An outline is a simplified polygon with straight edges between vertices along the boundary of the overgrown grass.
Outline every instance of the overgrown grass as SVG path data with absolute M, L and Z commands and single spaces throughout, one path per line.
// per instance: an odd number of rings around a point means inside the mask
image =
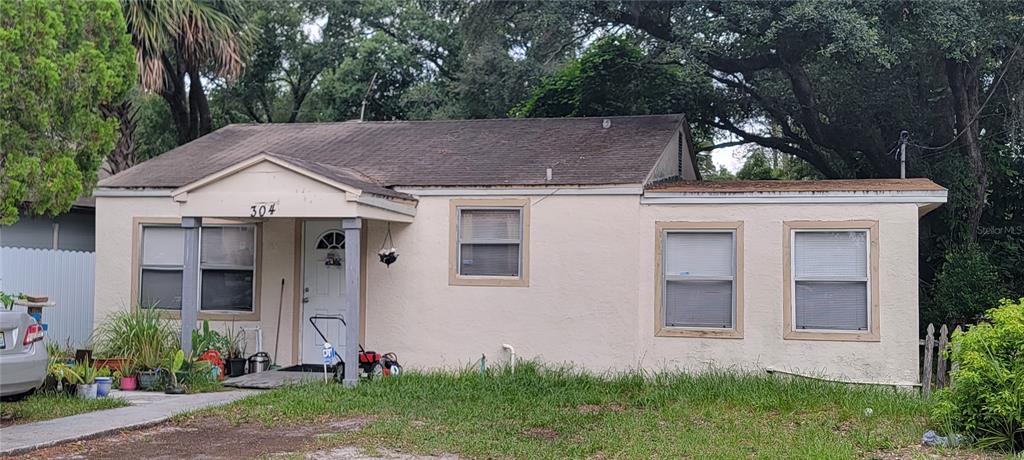
M 883 388 L 853 387 L 811 380 L 711 371 L 696 375 L 625 375 L 604 379 L 566 369 L 546 369 L 527 363 L 511 374 L 505 370 L 485 377 L 476 372 L 416 374 L 411 372 L 398 379 L 362 383 L 352 391 L 335 384 L 312 384 L 275 390 L 200 413 L 204 416 L 218 414 L 236 423 L 252 422 L 270 425 L 316 423 L 335 417 L 368 416 L 374 420 L 361 430 L 331 435 L 323 444 L 351 444 L 371 448 L 394 448 L 415 453 L 453 453 L 471 457 L 578 458 L 595 456 L 641 458 L 675 458 L 684 457 L 851 458 L 916 444 L 927 427 L 928 404 L 909 392 Z
M 19 424 L 69 416 L 98 410 L 109 409 L 127 406 L 128 404 L 125 400 L 118 398 L 83 399 L 63 393 L 38 393 L 16 402 L 0 402 L 0 418 L 5 425 L 10 423 Z

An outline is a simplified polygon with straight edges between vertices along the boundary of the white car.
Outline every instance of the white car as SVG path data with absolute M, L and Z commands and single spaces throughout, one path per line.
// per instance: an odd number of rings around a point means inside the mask
M 0 398 L 15 398 L 30 394 L 43 385 L 47 370 L 48 354 L 43 340 L 44 336 L 43 328 L 34 318 L 23 312 L 0 310 Z

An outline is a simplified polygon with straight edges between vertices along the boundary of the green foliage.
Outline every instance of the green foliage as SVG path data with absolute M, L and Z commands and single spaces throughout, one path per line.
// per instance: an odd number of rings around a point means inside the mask
M 1015 302 L 1003 299 L 998 307 L 987 311 L 987 321 L 973 326 L 968 331 L 953 336 L 950 357 L 960 367 L 950 375 L 955 384 L 936 393 L 935 418 L 948 424 L 950 429 L 971 435 L 981 447 L 994 447 L 1019 452 L 1024 451 L 1024 297 Z
M 67 211 L 75 200 L 91 191 L 96 181 L 96 173 L 103 159 L 113 148 L 116 135 L 116 121 L 103 118 L 100 105 L 117 103 L 124 99 L 134 80 L 134 55 L 119 4 L 114 0 L 49 2 L 41 0 L 28 0 L 20 2 L 0 1 L 0 68 L 4 69 L 0 74 L 0 224 L 11 224 L 18 219 L 19 207 L 25 206 L 31 214 L 56 214 Z
M 227 355 L 230 344 L 228 338 L 217 331 L 210 328 L 209 321 L 204 320 L 200 329 L 192 331 L 192 353 L 188 361 L 193 361 L 199 356 L 209 350 L 215 350 L 223 356 Z
M 94 383 L 97 376 L 97 369 L 93 367 L 90 363 L 84 362 L 78 362 L 71 366 L 70 365 L 70 370 L 65 369 L 65 377 L 69 383 L 76 384 L 90 384 Z
M 761 458 L 857 458 L 883 450 L 897 450 L 917 443 L 926 426 L 927 402 L 911 394 L 884 388 L 842 385 L 806 379 L 785 379 L 765 375 L 708 370 L 695 375 L 671 373 L 651 375 L 629 373 L 600 377 L 577 370 L 545 368 L 528 362 L 519 364 L 513 374 L 506 368 L 489 370 L 484 377 L 474 367 L 458 373 L 408 373 L 400 377 L 363 382 L 352 390 L 336 384 L 312 384 L 273 390 L 224 406 L 206 410 L 195 416 L 223 416 L 233 423 L 299 424 L 318 419 L 369 416 L 373 420 L 359 432 L 339 433 L 324 440 L 332 443 L 373 447 L 384 445 L 410 453 L 447 453 L 468 458 L 746 458 L 754 452 Z
M 178 346 L 177 330 L 171 322 L 163 318 L 160 310 L 152 307 L 144 308 L 140 306 L 130 311 L 119 311 L 108 317 L 100 324 L 96 331 L 98 351 L 101 356 L 128 358 L 143 370 L 151 370 L 159 368 L 164 357 L 170 355 Z
M 810 165 L 794 156 L 762 148 L 756 147 L 751 149 L 744 164 L 736 174 L 736 178 L 742 180 L 797 180 L 818 179 L 822 177 Z
M 670 64 L 659 62 L 656 57 L 645 52 L 636 40 L 618 36 L 609 36 L 599 40 L 589 47 L 578 60 L 573 61 L 551 76 L 544 79 L 529 98 L 511 111 L 512 116 L 526 117 L 602 116 L 683 113 L 696 117 L 708 111 L 708 95 L 712 92 L 711 80 L 697 69 L 676 63 Z
M 945 254 L 943 263 L 937 273 L 930 298 L 933 307 L 921 313 L 924 324 L 930 322 L 941 324 L 963 325 L 972 323 L 979 319 L 984 312 L 999 301 L 1005 294 L 998 269 L 991 261 L 987 253 L 977 245 L 969 245 L 949 249 Z

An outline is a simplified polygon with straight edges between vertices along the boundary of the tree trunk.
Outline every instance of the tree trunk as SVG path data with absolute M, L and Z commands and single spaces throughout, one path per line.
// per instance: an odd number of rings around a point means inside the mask
M 979 57 L 963 62 L 946 59 L 946 73 L 952 96 L 957 140 L 957 144 L 967 157 L 970 170 L 973 175 L 970 185 L 972 202 L 966 213 L 967 231 L 966 238 L 968 243 L 976 241 L 985 203 L 989 180 L 980 143 L 980 132 L 978 118 L 980 109 L 978 76 L 976 70 L 981 64 Z
M 114 106 L 106 105 L 101 106 L 101 111 L 105 117 L 117 118 L 119 125 L 119 136 L 114 148 L 107 158 L 103 167 L 108 174 L 112 175 L 134 166 L 138 161 L 134 136 L 134 132 L 136 128 L 136 116 L 137 112 L 129 99 L 119 104 Z
M 194 111 L 196 115 L 194 120 L 197 124 L 192 131 L 195 133 L 194 139 L 202 136 L 212 131 L 212 122 L 208 99 L 202 84 L 202 78 L 199 71 L 191 70 L 189 72 L 190 87 L 189 92 L 190 110 Z

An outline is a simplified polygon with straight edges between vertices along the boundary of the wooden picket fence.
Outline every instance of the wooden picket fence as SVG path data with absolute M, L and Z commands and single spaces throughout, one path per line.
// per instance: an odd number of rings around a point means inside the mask
M 951 364 L 945 352 L 950 346 L 949 338 L 950 338 L 948 325 L 942 325 L 939 329 L 938 337 L 935 336 L 935 328 L 933 324 L 929 324 L 926 329 L 926 336 L 921 342 L 923 349 L 923 360 L 921 384 L 922 388 L 922 395 L 926 398 L 930 397 L 933 390 L 944 388 L 952 384 L 950 373 L 956 370 L 956 363 Z M 954 332 L 959 331 L 961 327 L 957 326 Z

